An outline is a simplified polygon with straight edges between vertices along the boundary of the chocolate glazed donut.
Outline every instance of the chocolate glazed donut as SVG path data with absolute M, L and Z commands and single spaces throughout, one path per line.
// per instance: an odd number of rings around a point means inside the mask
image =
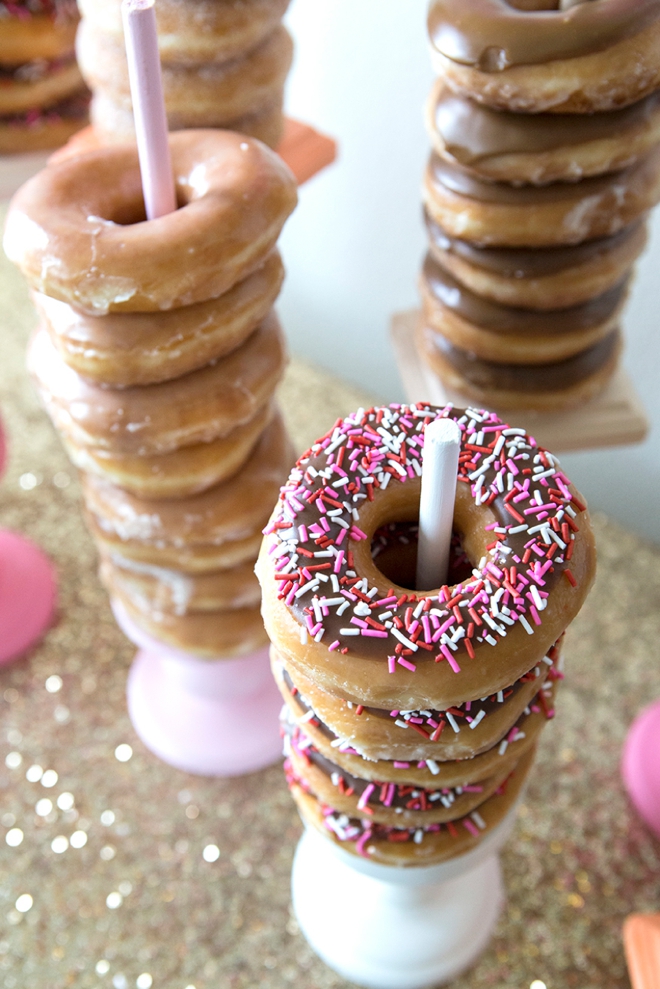
M 589 112 L 609 110 L 635 102 L 658 87 L 660 80 L 660 6 L 653 0 L 586 0 L 563 10 L 557 0 L 510 0 L 473 0 L 467 5 L 450 0 L 434 0 L 427 22 L 439 72 L 452 87 L 496 108 L 528 112 Z

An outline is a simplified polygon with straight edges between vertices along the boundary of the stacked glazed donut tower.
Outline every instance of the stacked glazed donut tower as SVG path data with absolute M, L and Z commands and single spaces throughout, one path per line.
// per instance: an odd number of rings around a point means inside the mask
M 660 197 L 660 5 L 654 0 L 529 0 L 433 0 L 429 16 L 429 30 L 438 78 L 428 105 L 427 122 L 433 148 L 424 183 L 424 199 L 430 244 L 421 279 L 424 318 L 418 332 L 418 350 L 449 392 L 463 394 L 490 407 L 554 411 L 584 402 L 602 391 L 616 369 L 621 348 L 620 320 L 633 264 L 645 244 L 645 215 Z
M 90 526 L 102 554 L 102 576 L 122 614 L 147 635 L 188 655 L 212 659 L 245 655 L 266 644 L 253 568 L 264 526 L 293 457 L 272 393 L 285 367 L 284 339 L 273 309 L 284 271 L 274 244 L 297 199 L 295 180 L 280 159 L 260 142 L 225 131 L 184 131 L 170 137 L 179 209 L 156 220 L 145 221 L 137 151 L 131 146 L 112 146 L 49 167 L 23 186 L 10 205 L 4 249 L 27 276 L 42 321 L 30 344 L 29 361 L 45 404 L 75 464 L 80 467 Z
M 290 787 L 304 821 L 351 855 L 389 867 L 432 866 L 461 858 L 493 838 L 514 805 L 531 766 L 539 733 L 552 712 L 555 687 L 561 678 L 561 638 L 582 605 L 593 578 L 596 557 L 586 508 L 551 454 L 539 448 L 523 429 L 509 427 L 490 412 L 418 405 L 362 410 L 340 422 L 297 461 L 268 527 L 257 567 L 274 670 L 285 701 L 286 770 Z M 443 417 L 458 423 L 461 433 L 454 525 L 453 558 L 447 583 L 437 590 L 414 589 L 415 530 L 427 424 Z M 319 952 L 332 957 L 332 950 L 322 943 Z
M 27 153 L 55 148 L 65 143 L 87 121 L 88 95 L 75 59 L 74 44 L 78 15 L 75 0 L 17 0 L 13 2 L 0 2 L 0 154 Z
M 280 142 L 283 126 L 283 87 L 292 59 L 292 41 L 281 21 L 290 0 L 241 0 L 240 4 L 207 0 L 157 0 L 157 18 L 164 93 L 170 130 L 203 127 L 222 127 L 255 136 L 274 148 Z M 105 141 L 121 141 L 134 138 L 134 126 L 119 0 L 81 0 L 82 19 L 77 40 L 78 59 L 84 76 L 93 93 L 91 116 L 95 128 Z

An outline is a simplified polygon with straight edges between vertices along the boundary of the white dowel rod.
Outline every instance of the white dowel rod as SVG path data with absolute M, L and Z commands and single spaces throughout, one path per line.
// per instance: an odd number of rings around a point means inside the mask
M 460 427 L 452 419 L 437 419 L 427 425 L 424 434 L 424 446 L 420 505 L 416 586 L 418 590 L 430 590 L 443 586 L 447 578 L 457 480 L 461 435 Z

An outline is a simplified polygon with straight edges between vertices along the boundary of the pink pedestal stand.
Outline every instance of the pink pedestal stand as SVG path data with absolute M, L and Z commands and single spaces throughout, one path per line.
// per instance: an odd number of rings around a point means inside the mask
M 112 601 L 113 611 L 122 630 L 139 648 L 128 677 L 127 692 L 129 714 L 135 731 L 147 747 L 163 761 L 184 771 L 204 776 L 235 776 L 259 770 L 280 759 L 282 746 L 279 729 L 279 716 L 282 700 L 271 674 L 267 647 L 243 657 L 231 659 L 203 660 L 165 645 L 138 628 L 118 601 Z
M 621 769 L 624 783 L 631 799 L 640 815 L 654 832 L 660 837 L 660 699 L 640 713 L 631 726 L 624 747 Z
M 0 529 L 0 666 L 5 665 L 18 658 L 39 640 L 52 623 L 56 604 L 56 584 L 54 571 L 50 562 L 40 549 L 27 539 L 12 532 Z M 4 467 L 6 451 L 3 432 L 0 425 L 0 475 Z

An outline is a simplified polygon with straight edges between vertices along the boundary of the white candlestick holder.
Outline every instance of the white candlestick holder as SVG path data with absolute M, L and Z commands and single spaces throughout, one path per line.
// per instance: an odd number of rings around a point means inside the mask
M 487 946 L 505 899 L 498 854 L 514 826 L 517 803 L 502 821 L 470 852 L 435 866 L 406 868 L 390 867 L 354 855 L 311 828 L 306 828 L 297 848 L 292 869 L 292 894 L 294 911 L 302 932 L 315 952 L 341 976 L 369 989 L 421 989 L 449 982 L 471 966 Z

